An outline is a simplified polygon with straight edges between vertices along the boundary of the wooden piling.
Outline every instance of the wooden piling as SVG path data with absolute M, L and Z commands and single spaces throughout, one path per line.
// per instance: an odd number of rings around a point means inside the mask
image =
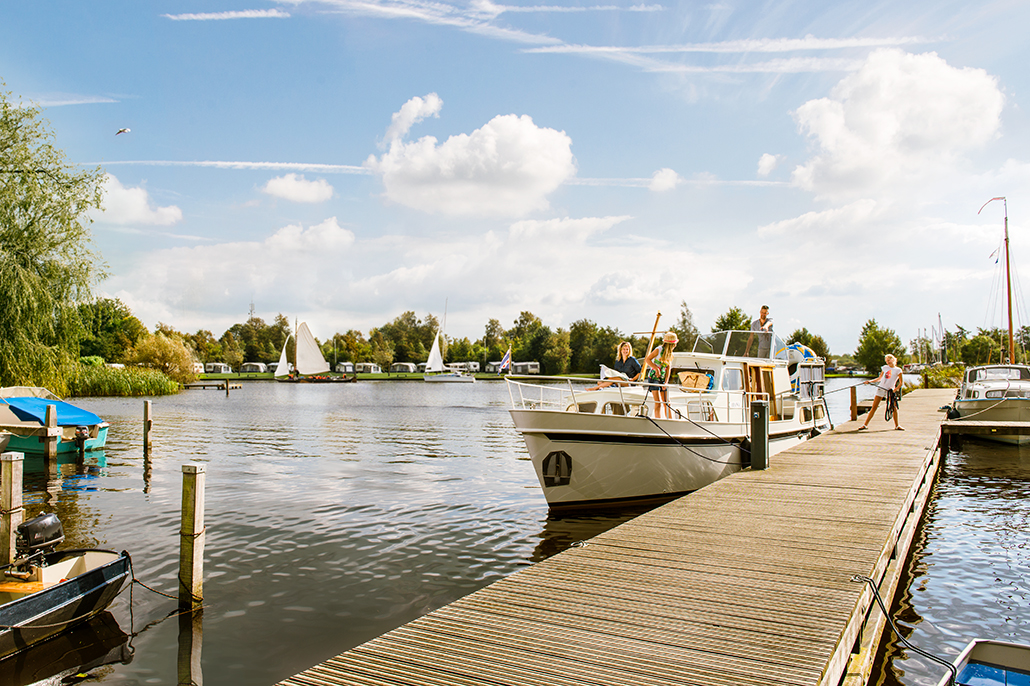
M 850 387 L 850 421 L 856 421 L 858 417 L 857 388 L 856 384 Z
M 179 607 L 185 609 L 195 609 L 201 605 L 203 600 L 203 556 L 205 539 L 204 512 L 205 488 L 205 466 L 188 464 L 181 467 L 183 472 L 180 542 L 179 585 Z
M 149 453 L 151 446 L 151 438 L 150 434 L 153 422 L 152 415 L 152 404 L 150 400 L 144 400 L 143 417 L 143 444 L 144 454 Z
M 44 458 L 47 462 L 56 461 L 57 455 L 58 438 L 60 434 L 60 430 L 57 426 L 56 409 L 56 405 L 47 405 L 45 417 L 46 433 L 44 440 Z
M 230 393 L 230 383 L 228 378 L 226 378 L 224 383 L 226 396 L 228 397 Z
M 178 651 L 177 669 L 179 686 L 203 686 L 203 681 L 201 657 L 203 637 L 203 609 L 194 612 L 181 614 L 179 618 Z
M 23 453 L 13 452 L 5 452 L 0 457 L 0 565 L 7 565 L 16 559 L 16 532 L 24 517 L 22 489 L 23 485 Z

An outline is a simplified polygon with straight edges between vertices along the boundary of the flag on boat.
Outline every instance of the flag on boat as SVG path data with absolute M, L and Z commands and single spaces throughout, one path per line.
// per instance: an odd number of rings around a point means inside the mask
M 510 370 L 511 364 L 511 359 L 512 351 L 510 345 L 509 348 L 503 357 L 501 363 L 500 367 L 500 371 Z

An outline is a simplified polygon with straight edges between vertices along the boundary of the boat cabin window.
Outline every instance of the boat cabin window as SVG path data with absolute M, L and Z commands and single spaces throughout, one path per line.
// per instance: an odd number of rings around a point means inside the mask
M 738 391 L 743 389 L 743 379 L 742 370 L 738 369 L 728 368 L 723 371 L 722 385 L 721 386 L 723 390 L 734 391 Z
M 578 403 L 578 411 L 582 413 L 594 413 L 597 407 L 597 402 L 591 401 L 587 402 Z
M 628 407 L 626 404 L 619 402 L 608 402 L 603 406 L 602 413 L 605 414 L 623 416 L 628 414 Z
M 967 374 L 967 381 L 971 382 L 987 380 L 1030 380 L 1030 369 L 1017 367 L 986 367 L 970 370 Z

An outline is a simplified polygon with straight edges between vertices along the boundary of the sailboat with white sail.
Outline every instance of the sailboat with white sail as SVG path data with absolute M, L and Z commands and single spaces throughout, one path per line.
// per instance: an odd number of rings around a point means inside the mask
M 299 382 L 314 383 L 343 382 L 356 381 L 356 376 L 348 376 L 338 377 L 329 375 L 329 366 L 321 352 L 306 322 L 302 322 L 298 327 L 296 335 L 295 367 L 296 375 L 291 374 L 287 353 L 288 337 L 283 347 L 275 374 L 276 381 L 284 382 Z
M 453 369 L 446 366 L 443 361 L 440 345 L 441 333 L 437 331 L 426 366 L 424 380 L 430 382 L 471 383 L 475 381 L 475 377 L 462 371 Z

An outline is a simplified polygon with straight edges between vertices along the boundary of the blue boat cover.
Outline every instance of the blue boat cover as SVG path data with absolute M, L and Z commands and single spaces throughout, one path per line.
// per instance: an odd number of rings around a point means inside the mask
M 97 424 L 103 421 L 98 415 L 74 406 L 63 401 L 45 399 L 33 397 L 0 398 L 1 402 L 9 405 L 17 417 L 24 421 L 38 421 L 41 425 L 45 424 L 46 410 L 46 405 L 56 405 L 57 426 L 69 426 L 92 425 Z

